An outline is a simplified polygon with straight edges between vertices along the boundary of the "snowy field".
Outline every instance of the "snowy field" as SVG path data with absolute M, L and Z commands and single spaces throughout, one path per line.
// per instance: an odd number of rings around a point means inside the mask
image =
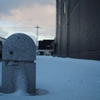
M 22 95 L 27 95 L 22 92 L 23 91 L 16 91 L 15 93 L 7 95 L 8 94 L 2 94 L 2 96 L 0 96 L 0 100 L 100 100 L 100 61 L 88 60 L 83 60 L 67 58 L 61 58 L 46 56 L 37 56 L 37 62 L 36 60 L 37 65 L 36 76 L 36 84 L 37 89 L 49 91 L 43 94 L 45 95 L 28 96 L 24 96 Z M 1 76 L 0 74 L 0 87 L 1 85 Z M 1 67 L 1 62 L 0 64 L 0 69 Z M 0 71 L 1 73 L 1 68 Z

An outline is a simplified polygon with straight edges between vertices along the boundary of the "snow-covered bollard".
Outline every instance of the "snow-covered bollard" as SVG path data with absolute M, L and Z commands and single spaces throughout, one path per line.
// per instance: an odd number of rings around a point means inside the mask
M 8 37 L 4 43 L 2 55 L 3 64 L 2 67 L 2 92 L 5 93 L 13 93 L 18 90 L 22 90 L 27 92 L 30 93 L 35 93 L 36 87 L 36 65 L 34 61 L 36 60 L 36 47 L 34 42 L 29 36 L 22 33 L 17 33 L 15 34 L 14 34 Z

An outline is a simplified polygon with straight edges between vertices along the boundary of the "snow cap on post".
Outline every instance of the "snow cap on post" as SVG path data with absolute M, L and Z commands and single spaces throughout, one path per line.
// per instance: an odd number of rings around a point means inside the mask
M 32 61 L 36 60 L 36 46 L 34 42 L 28 35 L 21 33 L 16 33 L 10 36 L 5 40 L 2 52 L 2 60 L 6 60 L 21 61 Z

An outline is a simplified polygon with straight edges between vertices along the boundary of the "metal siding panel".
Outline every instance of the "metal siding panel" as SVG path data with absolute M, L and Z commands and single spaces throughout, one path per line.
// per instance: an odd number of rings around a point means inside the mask
M 69 39 L 70 37 L 69 42 L 69 56 L 72 56 L 73 53 L 78 53 L 80 50 L 80 44 L 79 46 L 80 38 L 79 40 L 80 36 L 79 38 L 80 34 L 79 36 L 80 22 L 80 9 L 79 11 L 80 8 L 79 1 L 77 5 L 75 8 L 73 13 L 71 14 L 69 24 L 70 27 L 69 36 L 70 34 Z M 76 57 L 79 57 L 79 55 L 76 55 Z
M 61 56 L 65 56 L 67 48 L 68 48 L 68 53 L 69 57 L 85 58 L 92 59 L 99 59 L 100 61 L 100 1 L 98 0 L 69 0 L 69 8 L 68 17 L 69 15 L 68 21 L 69 23 L 68 30 L 66 25 L 64 26 L 65 19 L 63 15 L 62 16 L 61 23 L 60 27 L 58 24 L 57 26 L 58 34 L 57 32 L 58 41 L 59 49 L 58 47 L 59 55 Z M 66 45 L 67 43 L 67 47 L 65 47 Z
M 67 26 L 65 24 L 62 30 L 61 41 L 62 39 L 61 47 L 62 45 L 61 51 L 61 55 L 62 57 L 66 57 L 67 55 L 67 35 L 66 28 Z
M 64 10 L 64 3 L 65 3 L 65 1 L 66 1 L 67 4 L 67 1 L 66 0 L 62 0 L 62 9 L 61 9 L 62 11 L 61 11 L 62 13 L 61 14 L 62 14 L 62 17 L 61 17 L 61 55 L 62 57 L 66 57 L 67 56 L 67 33 L 66 30 L 67 30 L 67 27 L 66 24 L 67 22 L 66 22 L 67 21 L 67 12 L 65 14 L 63 10 Z M 66 6 L 66 9 L 67 9 L 67 6 Z M 66 5 L 68 5 L 66 4 Z M 66 10 L 66 11 L 68 11 Z
M 81 52 L 86 50 L 87 45 L 87 41 L 86 37 L 87 37 L 86 31 L 88 28 L 88 18 L 89 20 L 88 15 L 88 9 L 87 0 L 81 0 L 80 3 L 80 39 L 81 37 L 80 42 L 81 46 L 80 44 L 80 50 Z M 84 7 L 84 5 L 85 5 L 85 6 Z
M 70 14 L 71 14 L 79 0 L 69 0 L 69 10 Z
M 61 38 L 60 40 L 61 36 L 61 25 L 59 23 L 59 16 L 61 16 L 61 3 L 59 3 L 59 0 L 55 3 L 57 3 L 57 8 L 56 12 L 57 10 L 56 14 L 57 12 L 56 16 L 57 20 L 56 18 L 57 24 L 56 28 L 57 26 L 56 32 L 56 36 L 57 48 L 57 56 L 61 56 L 60 55 L 61 50 L 60 52 L 61 45 L 60 41 L 61 43 Z M 61 20 L 60 21 L 61 23 Z
M 100 60 L 100 50 L 95 50 L 97 51 L 88 51 L 82 52 L 80 53 L 80 57 L 83 59 L 87 59 Z
M 81 10 L 80 8 L 81 15 L 80 13 L 81 18 L 80 22 L 82 23 L 80 25 L 81 29 L 80 31 L 81 35 L 81 52 L 84 52 L 82 53 L 81 53 L 81 57 L 84 58 L 84 57 L 87 58 L 94 59 L 92 58 L 96 59 L 100 59 L 100 57 L 96 56 L 99 55 L 100 55 L 100 52 L 97 51 L 100 50 L 100 10 L 99 12 L 100 6 L 100 1 L 98 0 L 93 1 L 95 0 L 81 0 Z

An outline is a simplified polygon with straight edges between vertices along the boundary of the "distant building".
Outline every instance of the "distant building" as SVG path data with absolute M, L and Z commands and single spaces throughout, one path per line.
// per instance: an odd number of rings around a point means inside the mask
M 56 51 L 56 55 L 60 57 L 67 57 L 78 58 L 93 59 L 100 60 L 100 0 L 56 0 L 56 12 L 57 10 L 56 17 L 56 41 L 57 47 Z
M 5 38 L 0 37 L 0 60 L 2 56 L 2 49 L 5 39 Z
M 51 45 L 53 41 L 54 40 L 42 40 L 44 41 L 39 41 L 38 54 L 41 55 L 52 55 L 53 49 L 52 50 L 52 45 Z

